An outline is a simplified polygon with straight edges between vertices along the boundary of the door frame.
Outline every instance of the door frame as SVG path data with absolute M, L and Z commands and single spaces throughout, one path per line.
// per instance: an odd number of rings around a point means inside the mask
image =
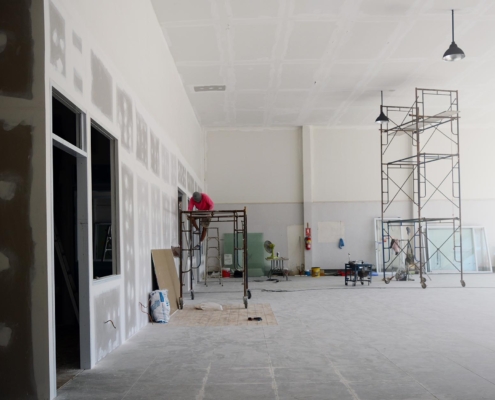
M 87 112 L 76 105 L 76 101 L 50 82 L 49 96 L 46 108 L 48 133 L 47 138 L 47 146 L 48 195 L 48 207 L 49 213 L 47 221 L 47 240 L 49 260 L 47 273 L 49 294 L 49 304 L 48 313 L 49 327 L 48 334 L 49 368 L 51 393 L 56 393 L 56 332 L 55 309 L 55 278 L 54 223 L 53 178 L 54 174 L 53 165 L 53 146 L 76 158 L 77 180 L 76 226 L 77 242 L 79 309 L 80 357 L 80 369 L 92 369 L 94 358 L 92 352 L 91 317 L 91 291 L 92 269 L 90 269 L 92 258 L 92 247 L 89 238 L 91 234 L 89 221 L 91 217 L 89 191 L 90 176 L 88 154 L 88 135 L 90 125 Z M 78 143 L 79 147 L 72 144 L 53 133 L 53 116 L 52 101 L 54 97 L 78 115 Z

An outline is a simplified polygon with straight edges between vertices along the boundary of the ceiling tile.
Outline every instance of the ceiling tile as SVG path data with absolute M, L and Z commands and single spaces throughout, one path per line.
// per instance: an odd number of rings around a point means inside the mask
M 259 109 L 265 107 L 265 102 L 266 92 L 238 92 L 235 101 L 235 105 L 236 109 Z
M 449 47 L 451 40 L 451 31 L 449 27 L 432 20 L 423 20 L 415 22 L 412 27 L 404 36 L 393 51 L 390 58 L 396 59 L 427 58 L 441 60 L 443 53 Z M 444 50 L 439 49 L 442 45 L 446 46 Z
M 235 90 L 258 89 L 265 89 L 269 86 L 270 82 L 270 74 L 271 66 L 268 64 L 261 65 L 238 65 L 234 66 L 235 86 Z
M 406 15 L 414 3 L 409 1 L 405 2 L 401 2 L 396 0 L 367 0 L 362 2 L 360 7 L 359 14 L 363 15 L 376 16 L 393 16 L 400 17 Z
M 315 79 L 316 73 L 320 64 L 312 63 L 310 64 L 283 64 L 281 72 L 279 89 L 302 89 L 309 90 L 315 83 Z
M 450 17 L 450 10 L 454 9 L 456 14 L 467 14 L 473 12 L 479 4 L 484 2 L 486 0 L 429 0 L 425 2 L 422 11 L 423 14 L 448 15 L 446 16 Z M 450 19 L 447 20 L 450 22 Z
M 236 110 L 236 123 L 243 125 L 262 125 L 264 121 L 264 110 Z
M 211 11 L 211 3 L 208 1 L 186 0 L 152 0 L 152 2 L 159 23 L 180 21 L 203 20 L 207 20 L 212 18 Z
M 279 91 L 275 97 L 274 106 L 277 108 L 301 108 L 306 102 L 308 98 L 309 91 Z
M 226 119 L 227 115 L 222 108 L 214 110 L 198 112 L 199 117 L 202 125 L 207 126 L 224 126 L 231 123 Z
M 479 57 L 484 56 L 487 52 L 492 50 L 493 40 L 495 36 L 495 21 L 491 20 L 480 21 L 472 25 L 470 29 L 459 34 L 456 33 L 455 40 L 458 45 L 465 53 L 467 57 Z M 457 23 L 456 25 L 456 32 L 457 30 Z
M 495 59 L 492 41 L 495 31 L 493 0 L 362 0 L 202 0 L 152 0 L 155 9 L 193 108 L 204 126 L 266 125 L 275 125 L 310 124 L 364 126 L 376 118 L 380 102 L 379 91 L 384 90 L 384 104 L 411 106 L 414 100 L 414 87 L 420 87 L 459 90 L 465 116 L 463 122 L 486 124 L 495 105 L 489 88 L 495 84 L 495 77 L 490 67 Z M 459 63 L 445 63 L 440 58 L 451 42 L 450 11 L 451 7 L 456 8 L 456 41 L 468 57 Z M 194 93 L 192 87 L 198 85 L 223 85 L 227 85 L 227 92 Z M 324 54 L 332 40 L 338 45 L 332 55 Z M 224 29 L 228 23 L 231 30 Z M 336 31 L 337 24 L 343 28 Z M 232 41 L 229 48 L 229 34 Z
M 323 85 L 323 91 L 342 90 L 349 90 L 352 88 L 365 78 L 372 72 L 374 65 L 369 63 L 339 63 L 332 65 L 330 72 Z
M 221 75 L 222 66 L 216 65 L 179 65 L 178 69 L 183 81 L 184 85 L 188 86 L 191 85 L 199 86 L 218 85 L 223 85 L 226 83 L 226 79 Z
M 250 61 L 269 60 L 271 57 L 275 41 L 277 25 L 274 23 L 265 23 L 263 24 L 249 24 L 235 25 L 232 29 L 233 33 L 234 55 L 235 60 L 245 61 L 250 60 Z
M 315 108 L 338 108 L 342 103 L 348 99 L 351 93 L 351 89 L 346 91 L 342 91 L 324 92 L 318 93 L 312 103 Z
M 230 0 L 230 5 L 232 12 L 233 18 L 237 18 L 241 19 L 248 18 L 277 17 L 279 10 L 280 4 L 278 0 Z
M 170 41 L 169 47 L 176 62 L 191 61 L 220 61 L 220 52 L 214 27 L 210 26 L 190 26 L 186 27 L 169 27 L 165 29 Z
M 355 23 L 351 31 L 351 35 L 348 41 L 345 41 L 343 45 L 337 52 L 338 59 L 360 59 L 364 60 L 371 59 L 376 59 L 389 44 L 395 33 L 394 32 L 399 22 L 394 21 L 380 22 L 360 21 Z
M 199 110 L 200 113 L 207 112 L 211 112 L 214 110 L 223 110 L 225 102 L 225 92 L 193 92 L 189 93 L 189 97 L 195 109 Z
M 387 62 L 382 64 L 378 67 L 378 71 L 371 80 L 367 82 L 367 87 L 371 87 L 378 88 L 382 90 L 388 90 L 395 89 L 401 86 L 423 63 L 419 61 L 412 61 L 408 62 Z
M 357 107 L 353 106 L 349 107 L 337 118 L 336 125 L 340 126 L 344 125 L 353 126 L 369 126 L 375 129 L 376 125 L 373 118 L 372 120 L 367 119 L 370 112 L 370 109 L 366 107 Z
M 414 86 L 416 87 L 446 89 L 456 89 L 454 86 L 454 82 L 461 72 L 463 71 L 467 64 L 446 62 L 440 59 L 436 61 L 430 62 L 425 72 L 419 75 L 414 77 Z
M 293 16 L 308 15 L 316 16 L 323 15 L 338 15 L 341 11 L 342 7 L 346 0 L 298 0 L 294 2 Z
M 324 21 L 298 21 L 293 24 L 288 44 L 287 50 L 285 55 L 285 59 L 320 59 L 322 58 L 329 43 L 332 34 L 335 28 L 335 23 Z
M 326 125 L 334 115 L 336 109 L 312 109 L 307 115 L 302 122 L 305 125 Z
M 274 114 L 272 116 L 272 123 L 276 125 L 298 125 L 299 112 L 295 112 L 292 110 L 275 110 Z

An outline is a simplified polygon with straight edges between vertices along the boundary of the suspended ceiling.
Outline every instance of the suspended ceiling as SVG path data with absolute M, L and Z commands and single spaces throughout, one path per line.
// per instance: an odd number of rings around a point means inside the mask
M 495 107 L 495 75 L 492 71 L 495 59 L 495 0 L 212 0 L 152 0 L 157 17 L 191 102 L 202 125 L 206 127 L 281 126 L 319 125 L 346 128 L 369 128 L 379 113 L 380 90 L 384 90 L 385 104 L 410 105 L 414 99 L 414 87 L 459 89 L 462 114 L 466 124 L 491 125 L 491 112 Z M 467 53 L 464 60 L 452 63 L 442 61 L 441 56 L 451 43 L 451 8 L 456 10 L 456 43 Z M 194 86 L 226 85 L 225 91 L 195 91 Z

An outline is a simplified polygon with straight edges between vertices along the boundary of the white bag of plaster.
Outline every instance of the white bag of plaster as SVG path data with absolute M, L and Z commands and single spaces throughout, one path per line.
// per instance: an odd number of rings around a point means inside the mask
M 167 323 L 170 318 L 170 304 L 168 300 L 168 290 L 157 290 L 149 293 L 150 306 L 150 310 L 153 321 L 159 323 Z

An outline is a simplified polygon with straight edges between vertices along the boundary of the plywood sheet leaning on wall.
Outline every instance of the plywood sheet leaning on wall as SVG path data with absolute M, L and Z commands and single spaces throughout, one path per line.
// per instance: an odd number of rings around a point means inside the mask
M 171 315 L 179 308 L 180 284 L 172 250 L 168 249 L 161 249 L 159 250 L 151 250 L 153 263 L 154 268 L 159 288 L 160 289 L 168 289 L 168 296 L 171 308 L 170 311 Z

